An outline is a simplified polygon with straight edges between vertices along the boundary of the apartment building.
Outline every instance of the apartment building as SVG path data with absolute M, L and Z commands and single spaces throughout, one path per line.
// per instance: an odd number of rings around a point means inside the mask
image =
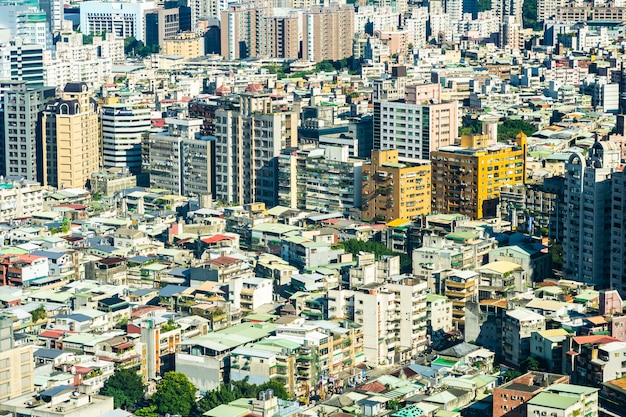
M 598 335 L 568 337 L 564 342 L 563 349 L 564 353 L 563 366 L 563 372 L 570 374 L 573 383 L 590 386 L 599 387 L 605 382 L 626 376 L 626 365 L 623 361 L 623 357 L 626 356 L 626 342 L 622 342 L 612 336 Z
M 103 164 L 105 168 L 111 168 L 126 169 L 134 174 L 140 173 L 142 166 L 142 135 L 151 128 L 150 118 L 151 114 L 150 108 L 144 104 L 138 104 L 118 102 L 116 103 L 103 105 L 101 115 L 103 150 Z
M 0 182 L 0 222 L 9 222 L 15 219 L 27 217 L 38 211 L 42 210 L 44 201 L 45 189 L 38 183 L 24 180 L 18 181 L 6 181 Z
M 562 375 L 531 371 L 508 382 L 495 388 L 493 392 L 493 396 L 492 417 L 525 417 L 527 415 L 527 405 L 534 397 L 550 387 L 559 384 L 567 384 L 570 377 Z
M 255 345 L 274 346 L 291 346 L 295 343 L 298 347 L 295 351 L 295 390 L 300 395 L 305 395 L 314 386 L 337 380 L 340 373 L 349 372 L 356 366 L 364 362 L 365 358 L 363 351 L 363 329 L 359 326 L 343 326 L 338 323 L 324 320 L 308 321 L 299 319 L 289 324 L 276 326 L 276 335 L 260 342 Z
M 80 82 L 66 84 L 60 98 L 48 106 L 43 113 L 42 125 L 44 126 L 43 140 L 44 148 L 42 162 L 45 167 L 43 185 L 49 185 L 59 188 L 86 188 L 91 175 L 99 169 L 101 153 L 98 106 L 86 83 Z
M 546 330 L 546 321 L 544 316 L 523 308 L 515 308 L 517 309 L 507 311 L 504 317 L 502 325 L 502 351 L 506 362 L 519 367 L 521 361 L 530 356 L 531 348 L 530 346 L 532 333 Z
M 148 155 L 151 186 L 166 189 L 177 195 L 192 196 L 197 196 L 214 193 L 214 165 L 213 160 L 215 142 L 212 137 L 200 137 L 200 131 L 202 124 L 202 119 L 166 118 L 167 131 L 162 133 L 154 133 L 149 135 Z
M 33 350 L 27 346 L 22 346 L 18 347 L 14 346 L 13 329 L 13 320 L 12 316 L 2 316 L 0 319 L 0 401 L 4 401 L 24 395 L 32 392 L 34 388 L 34 369 Z
M 163 47 L 160 53 L 167 55 L 176 55 L 184 57 L 185 60 L 188 60 L 204 56 L 204 38 L 193 32 L 184 32 L 167 38 L 162 42 Z
M 611 216 L 610 243 L 611 247 L 610 264 L 610 287 L 619 291 L 621 295 L 626 296 L 626 197 L 626 172 L 622 169 L 614 173 L 612 177 L 612 189 Z
M 318 62 L 325 60 L 336 61 L 353 56 L 354 18 L 354 7 L 350 5 L 340 5 L 332 4 L 328 6 L 314 6 L 304 11 L 302 15 L 302 57 L 305 61 Z
M 4 123 L 2 123 L 4 131 L 0 136 L 0 151 L 2 156 L 0 163 L 0 173 L 6 176 L 21 177 L 31 181 L 43 181 L 42 149 L 42 130 L 40 112 L 44 110 L 46 104 L 55 99 L 55 87 L 35 87 L 29 86 L 27 81 L 17 81 L 0 84 L 0 92 L 4 91 Z
M 278 157 L 282 149 L 297 147 L 297 114 L 292 111 L 282 111 L 273 108 L 269 94 L 249 92 L 241 95 L 241 109 L 223 108 L 216 110 L 215 137 L 216 184 L 215 197 L 220 200 L 242 204 L 262 202 L 271 207 L 278 204 Z
M 528 401 L 527 406 L 527 415 L 532 416 L 543 416 L 560 417 L 579 416 L 598 417 L 598 388 L 568 384 L 556 384 L 549 387 Z
M 443 295 L 431 294 L 427 294 L 426 298 L 427 306 L 427 317 L 428 333 L 432 341 L 434 336 L 452 331 L 453 329 L 453 314 L 452 316 L 453 306 L 452 301 Z
M 472 271 L 466 271 L 454 270 L 445 278 L 444 285 L 444 294 L 452 303 L 452 316 L 453 325 L 458 329 L 463 329 L 465 321 L 465 310 L 467 302 L 478 299 L 479 277 L 479 273 Z
M 263 17 L 271 13 L 271 9 L 268 8 L 264 1 L 254 1 L 256 2 L 242 3 L 229 5 L 228 9 L 221 12 L 221 29 L 220 33 L 221 51 L 221 55 L 228 60 L 234 60 L 257 56 L 259 31 L 263 28 Z
M 427 343 L 427 319 L 426 282 L 417 280 L 410 276 L 400 275 L 389 279 L 387 283 L 374 282 L 353 290 L 334 289 L 328 291 L 328 314 L 330 318 L 352 320 L 362 327 L 363 335 L 363 351 L 366 361 L 371 364 L 393 363 L 408 360 L 415 354 L 424 350 Z
M 174 356 L 180 350 L 181 334 L 181 328 L 177 325 L 163 320 L 147 319 L 140 324 L 140 340 L 145 346 L 146 353 L 144 357 L 145 364 L 141 363 L 145 366 L 147 380 L 152 380 L 159 376 L 163 376 L 165 373 L 174 369 Z
M 440 213 L 460 213 L 476 219 L 496 216 L 496 211 L 499 201 L 500 187 L 511 184 L 521 184 L 525 182 L 526 172 L 525 166 L 526 146 L 526 137 L 521 135 L 516 139 L 517 145 L 499 144 L 488 146 L 488 135 L 464 135 L 461 140 L 461 146 L 451 146 L 442 148 L 432 153 L 432 159 L 433 209 Z
M 431 207 L 431 189 L 430 162 L 426 160 L 399 158 L 399 151 L 394 149 L 372 151 L 371 160 L 363 165 L 363 179 L 362 218 L 374 222 L 387 222 L 394 219 L 413 219 L 430 213 Z
M 321 148 L 300 150 L 284 149 L 278 158 L 278 201 L 280 205 L 293 208 L 326 212 L 341 212 L 348 217 L 352 211 L 361 207 L 362 183 L 362 161 L 350 158 L 348 146 L 326 146 Z
M 607 232 L 611 231 L 611 213 L 613 202 L 611 191 L 611 177 L 620 164 L 620 149 L 614 142 L 595 142 L 586 156 L 580 153 L 571 154 L 566 166 L 564 191 L 563 270 L 564 278 L 582 282 L 601 288 L 607 288 L 611 279 L 611 242 L 618 237 L 607 238 Z
M 0 45 L 0 79 L 5 80 L 20 81 L 24 81 L 28 87 L 40 87 L 44 86 L 44 73 L 43 58 L 45 45 L 31 44 L 25 42 L 18 38 Z M 2 98 L 2 91 L 0 91 L 0 101 Z
M 404 91 L 399 90 L 399 93 L 405 95 L 403 99 L 391 101 L 374 101 L 374 149 L 397 149 L 400 157 L 406 158 L 429 159 L 432 152 L 454 144 L 458 131 L 458 105 L 456 101 L 445 102 L 441 101 L 440 87 L 432 84 L 407 86 Z

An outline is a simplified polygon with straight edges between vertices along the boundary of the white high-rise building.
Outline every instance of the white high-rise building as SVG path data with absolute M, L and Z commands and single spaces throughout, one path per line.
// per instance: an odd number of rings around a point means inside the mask
M 406 100 L 386 101 L 378 101 L 374 103 L 374 149 L 397 149 L 400 158 L 429 159 L 431 152 L 445 146 L 453 145 L 458 133 L 458 105 L 456 101 L 448 102 L 440 102 L 440 86 L 433 84 L 423 84 L 425 85 L 406 86 L 405 91 Z
M 122 103 L 103 105 L 101 114 L 103 143 L 103 163 L 105 168 L 126 168 L 135 174 L 141 172 L 142 160 L 142 135 L 152 127 L 150 121 L 151 109 L 145 104 Z
M 405 29 L 409 31 L 411 38 L 411 42 L 414 48 L 421 48 L 427 43 L 427 27 L 429 15 L 427 7 L 413 7 L 410 11 L 410 16 L 405 21 Z
M 614 142 L 595 142 L 586 156 L 580 153 L 572 153 L 566 166 L 564 191 L 563 272 L 565 278 L 593 285 L 598 289 L 608 288 L 610 279 L 611 239 L 606 235 L 611 229 L 611 210 L 612 206 L 611 183 L 612 175 L 620 165 L 620 149 Z
M 132 37 L 140 41 L 145 41 L 145 12 L 154 8 L 154 1 L 136 2 L 114 2 L 92 1 L 85 1 L 80 4 L 80 25 L 82 33 L 87 35 L 94 34 L 113 33 L 115 36 L 123 38 Z

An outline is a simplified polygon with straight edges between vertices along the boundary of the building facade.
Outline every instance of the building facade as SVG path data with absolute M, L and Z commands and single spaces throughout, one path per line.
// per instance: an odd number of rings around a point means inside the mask
M 246 93 L 241 95 L 241 107 L 237 109 L 220 109 L 215 111 L 216 119 L 215 131 L 216 141 L 216 199 L 243 204 L 255 202 L 262 202 L 269 206 L 277 206 L 278 198 L 278 157 L 282 149 L 297 147 L 297 115 L 291 111 L 279 111 L 273 109 L 270 95 L 263 93 Z
M 148 155 L 151 186 L 166 189 L 177 195 L 192 196 L 198 196 L 212 193 L 214 189 L 214 142 L 213 137 L 199 136 L 202 123 L 201 119 L 166 118 L 167 132 L 150 134 L 149 139 Z
M 119 168 L 126 169 L 135 174 L 140 173 L 142 165 L 142 135 L 151 128 L 150 110 L 146 104 L 133 104 L 117 103 L 102 106 L 101 116 L 103 149 L 103 164 L 105 168 Z
M 82 33 L 87 35 L 94 34 L 112 33 L 121 38 L 133 37 L 141 42 L 145 41 L 145 12 L 154 8 L 154 1 L 136 2 L 114 2 L 90 1 L 80 5 L 80 26 Z
M 363 165 L 363 181 L 362 214 L 363 219 L 379 222 L 387 222 L 394 219 L 414 219 L 419 216 L 429 214 L 431 210 L 431 181 L 430 162 L 426 160 L 399 158 L 399 151 L 395 149 L 388 150 L 373 150 L 370 162 Z
M 278 182 L 278 203 L 283 206 L 300 209 L 333 212 L 338 211 L 350 216 L 350 211 L 361 207 L 362 181 L 362 161 L 349 159 L 348 146 L 328 146 L 323 148 L 293 151 L 288 149 L 283 151 L 279 157 Z
M 42 149 L 42 130 L 40 114 L 48 102 L 54 99 L 56 90 L 52 87 L 29 87 L 26 81 L 6 83 L 2 83 L 2 88 L 4 92 L 3 132 L 0 132 L 0 150 L 3 156 L 0 166 L 0 174 L 7 176 L 22 177 L 31 181 L 43 181 Z
M 44 144 L 43 163 L 45 167 L 43 185 L 49 185 L 59 188 L 85 188 L 92 174 L 99 169 L 101 152 L 100 139 L 100 131 L 97 104 L 85 83 L 68 83 L 64 88 L 61 97 L 47 107 L 43 114 Z
M 606 233 L 611 230 L 611 211 L 612 207 L 611 184 L 611 177 L 620 163 L 620 150 L 613 142 L 595 142 L 587 156 L 577 153 L 571 155 L 566 166 L 564 193 L 563 270 L 565 278 L 593 285 L 600 289 L 608 287 L 610 282 L 611 240 L 607 238 Z
M 499 199 L 500 187 L 509 184 L 524 184 L 526 173 L 525 167 L 526 141 L 525 136 L 518 138 L 516 145 L 508 145 L 500 144 L 488 146 L 484 146 L 481 141 L 486 141 L 486 135 L 462 136 L 461 146 L 451 146 L 442 148 L 432 153 L 433 210 L 439 213 L 459 213 L 464 214 L 474 219 L 496 216 Z

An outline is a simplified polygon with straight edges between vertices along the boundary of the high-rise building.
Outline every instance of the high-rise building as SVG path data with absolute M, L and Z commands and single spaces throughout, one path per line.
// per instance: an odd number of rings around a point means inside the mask
M 420 216 L 429 214 L 431 210 L 431 169 L 429 160 L 399 158 L 399 150 L 373 150 L 371 157 L 371 161 L 363 165 L 363 181 L 362 214 L 363 219 L 374 222 L 387 222 L 394 219 L 415 219 Z
M 178 8 L 159 8 L 146 11 L 145 18 L 145 45 L 152 47 L 163 47 L 165 39 L 172 37 L 179 33 L 180 29 L 180 24 L 179 22 L 180 16 Z
M 621 295 L 626 295 L 626 173 L 623 168 L 615 172 L 612 177 L 612 196 L 610 245 L 611 245 L 610 278 L 610 287 L 619 291 Z
M 18 176 L 33 181 L 42 181 L 44 167 L 42 163 L 43 155 L 42 129 L 40 113 L 44 110 L 47 103 L 55 98 L 55 87 L 31 87 L 24 81 L 16 82 L 1 85 L 4 91 L 3 124 L 3 132 L 0 132 L 0 149 L 2 157 L 0 163 L 0 173 L 6 176 Z
M 613 203 L 612 196 L 611 178 L 620 164 L 620 149 L 614 142 L 595 142 L 586 156 L 580 153 L 572 153 L 566 166 L 564 191 L 563 258 L 563 273 L 565 278 L 596 286 L 597 289 L 608 288 L 611 276 L 610 269 L 612 237 L 607 236 L 612 224 L 611 213 Z
M 82 33 L 88 35 L 93 34 L 95 35 L 107 33 L 113 33 L 115 36 L 123 38 L 132 37 L 140 41 L 145 41 L 145 13 L 149 10 L 154 9 L 154 1 L 136 2 L 115 2 L 93 1 L 87 1 L 80 4 L 80 26 Z
M 43 52 L 46 47 L 38 44 L 27 44 L 18 38 L 5 44 L 0 44 L 0 80 L 25 81 L 29 87 L 39 87 L 44 85 Z
M 525 183 L 526 137 L 521 133 L 516 140 L 516 145 L 498 144 L 489 144 L 488 135 L 464 135 L 461 140 L 461 146 L 452 146 L 444 147 L 432 153 L 432 157 L 433 211 L 440 213 L 457 213 L 464 214 L 474 219 L 492 217 L 496 216 L 499 202 L 500 188 L 505 185 Z
M 120 103 L 102 105 L 101 121 L 102 125 L 103 157 L 103 167 L 108 168 L 127 168 L 132 173 L 137 174 L 141 171 L 142 161 L 142 135 L 151 128 L 150 118 L 151 110 L 146 104 Z
M 60 98 L 48 106 L 43 113 L 43 163 L 45 167 L 43 184 L 61 188 L 85 188 L 92 174 L 99 169 L 101 152 L 100 135 L 97 104 L 88 88 L 87 84 L 80 82 L 66 84 Z
M 200 136 L 202 124 L 202 119 L 176 118 L 166 118 L 167 132 L 150 134 L 149 139 L 148 155 L 150 170 L 150 183 L 153 187 L 166 189 L 175 194 L 189 196 L 199 196 L 214 193 L 214 137 Z
M 221 24 L 220 28 L 221 48 L 221 54 L 225 59 L 232 60 L 257 56 L 257 43 L 258 31 L 257 26 L 261 26 L 262 17 L 268 13 L 268 8 L 263 5 L 263 2 L 255 3 L 243 3 L 230 5 L 227 10 L 221 12 Z
M 329 6 L 315 6 L 303 12 L 302 37 L 302 59 L 312 62 L 320 62 L 324 60 L 338 61 L 353 55 L 354 21 L 354 7 L 350 5 L 331 5 Z
M 311 210 L 326 212 L 341 212 L 348 217 L 352 210 L 360 208 L 361 204 L 362 182 L 361 172 L 362 168 L 362 161 L 351 159 L 349 155 L 349 150 L 347 146 L 327 146 L 322 148 L 300 150 L 284 149 L 279 158 L 278 187 L 278 201 L 280 205 L 296 209 Z
M 401 158 L 429 159 L 432 152 L 442 147 L 454 144 L 458 129 L 457 101 L 445 102 L 440 102 L 440 86 L 433 84 L 406 86 L 403 93 L 405 99 L 390 101 L 374 101 L 374 149 L 397 149 Z
M 64 4 L 63 0 L 38 0 L 39 8 L 43 10 L 46 14 L 46 20 L 48 24 L 48 32 L 58 32 L 62 30 L 62 28 L 64 17 Z
M 562 8 L 566 8 L 567 0 L 537 0 L 537 21 L 542 22 L 550 20 L 555 16 L 557 11 Z
M 245 204 L 255 202 L 262 202 L 271 207 L 278 204 L 278 157 L 282 149 L 297 146 L 297 114 L 292 111 L 282 111 L 273 108 L 269 94 L 261 93 L 243 93 L 241 97 L 241 109 L 226 108 L 215 111 L 216 160 L 216 198 L 224 201 Z

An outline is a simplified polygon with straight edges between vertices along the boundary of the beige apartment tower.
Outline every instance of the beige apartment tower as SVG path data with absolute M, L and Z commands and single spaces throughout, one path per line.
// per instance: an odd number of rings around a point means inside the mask
M 59 188 L 85 188 L 92 174 L 99 169 L 101 150 L 97 104 L 89 91 L 86 83 L 67 83 L 60 98 L 46 108 L 43 114 L 43 143 L 45 148 L 44 153 L 44 184 Z
M 324 6 L 319 6 L 313 7 L 303 13 L 303 20 L 302 31 L 303 35 L 302 52 L 303 59 L 312 62 L 320 62 L 324 60 L 330 60 L 335 61 L 347 58 L 353 55 L 354 20 L 354 9 L 352 5 L 338 6 L 339 5 Z

